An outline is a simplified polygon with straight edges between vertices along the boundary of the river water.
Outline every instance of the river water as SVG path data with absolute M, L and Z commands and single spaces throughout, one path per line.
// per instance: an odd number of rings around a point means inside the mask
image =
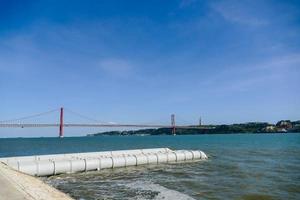
M 43 178 L 44 181 L 77 199 L 85 200 L 98 199 L 163 199 L 167 200 L 186 199 L 245 199 L 249 200 L 256 199 L 300 199 L 300 134 L 231 134 L 227 135 L 201 135 L 179 136 L 116 136 L 82 137 L 73 137 L 60 139 L 56 138 L 0 139 L 0 157 L 7 156 L 44 154 L 114 150 L 144 148 L 167 147 L 174 149 L 195 149 L 204 151 L 210 157 L 207 161 L 173 164 L 165 164 L 102 170 L 98 172 L 90 172 L 78 174 L 67 174 Z

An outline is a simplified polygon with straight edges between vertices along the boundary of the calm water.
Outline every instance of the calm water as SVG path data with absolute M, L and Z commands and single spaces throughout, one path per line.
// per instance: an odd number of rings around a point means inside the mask
M 141 137 L 135 136 L 121 137 L 115 136 L 64 138 L 63 139 L 53 138 L 21 139 L 0 139 L 0 156 L 7 156 L 41 154 L 110 150 L 144 148 L 163 147 L 169 147 L 175 149 L 196 149 L 203 150 L 210 158 L 206 161 L 189 163 L 133 167 L 78 174 L 61 175 L 43 179 L 44 181 L 69 194 L 76 199 L 162 199 L 272 199 L 300 199 L 300 134 L 236 134 L 234 135 L 210 135 L 188 136 L 147 136 Z

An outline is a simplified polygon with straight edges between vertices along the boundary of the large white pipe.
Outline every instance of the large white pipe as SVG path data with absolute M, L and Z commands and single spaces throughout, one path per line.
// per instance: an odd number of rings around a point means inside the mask
M 168 148 L 155 148 L 153 149 L 144 149 L 126 150 L 110 151 L 94 152 L 80 153 L 60 154 L 43 155 L 31 156 L 24 156 L 0 158 L 0 161 L 5 163 L 21 161 L 31 161 L 48 160 L 53 159 L 57 160 L 62 159 L 62 160 L 66 159 L 77 158 L 94 157 L 109 156 L 128 155 L 131 154 L 133 155 L 145 153 L 164 153 L 172 151 Z
M 48 176 L 58 174 L 80 172 L 112 168 L 143 165 L 148 164 L 152 164 L 187 161 L 207 159 L 207 156 L 201 151 L 191 151 L 185 150 L 173 151 L 167 148 L 158 148 L 156 149 L 126 150 L 118 151 L 94 152 L 89 153 L 67 154 L 48 155 L 38 156 L 12 157 L 4 158 L 0 158 L 0 162 L 4 163 L 15 169 L 24 173 L 36 176 Z

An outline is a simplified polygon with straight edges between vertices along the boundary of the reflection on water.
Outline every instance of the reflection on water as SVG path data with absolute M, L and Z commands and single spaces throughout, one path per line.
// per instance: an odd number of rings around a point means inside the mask
M 73 152 L 77 145 L 77 151 L 93 151 L 123 149 L 162 147 L 168 147 L 178 149 L 197 149 L 202 150 L 209 155 L 209 161 L 175 164 L 168 164 L 111 169 L 104 170 L 99 172 L 90 172 L 78 174 L 69 174 L 43 178 L 44 181 L 69 194 L 76 199 L 173 199 L 243 199 L 247 200 L 258 199 L 300 199 L 300 134 L 266 134 L 262 135 L 252 134 L 239 134 L 237 135 L 216 135 L 182 136 L 122 137 L 68 138 L 58 141 L 54 139 L 50 142 L 43 138 L 34 140 L 30 139 L 15 141 L 0 139 L 0 154 L 6 155 L 18 154 L 9 144 L 15 143 L 22 153 L 22 145 L 27 148 L 27 154 Z M 39 146 L 43 146 L 43 150 L 39 152 Z

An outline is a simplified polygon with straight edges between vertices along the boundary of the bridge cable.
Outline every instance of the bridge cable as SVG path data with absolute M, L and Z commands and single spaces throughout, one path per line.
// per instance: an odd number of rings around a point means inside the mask
M 97 123 L 101 123 L 101 121 L 87 116 L 81 114 L 77 112 L 71 110 L 67 108 L 65 108 L 63 109 L 70 113 L 74 115 L 78 116 L 84 119 L 86 119 L 90 121 L 96 122 Z
M 23 117 L 19 118 L 17 118 L 6 120 L 0 121 L 0 123 L 5 123 L 9 122 L 18 121 L 24 120 L 37 117 L 44 115 L 46 115 L 54 112 L 59 111 L 58 107 L 57 109 L 55 109 L 48 111 L 36 114 Z

